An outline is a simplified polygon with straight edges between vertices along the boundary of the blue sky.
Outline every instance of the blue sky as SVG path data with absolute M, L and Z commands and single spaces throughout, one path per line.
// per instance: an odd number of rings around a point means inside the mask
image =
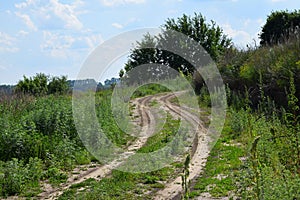
M 253 45 L 255 39 L 259 44 L 258 35 L 268 15 L 274 10 L 291 10 L 300 9 L 300 1 L 296 0 L 193 0 L 87 0 L 11 0 L 7 1 L 1 0 L 0 6 L 0 84 L 16 84 L 24 75 L 31 76 L 41 72 L 51 75 L 67 75 L 69 79 L 75 79 L 84 61 L 93 50 L 104 41 L 123 32 L 133 30 L 138 28 L 155 27 L 162 25 L 167 18 L 178 18 L 184 13 L 192 16 L 194 12 L 203 14 L 207 20 L 214 20 L 234 42 L 236 46 L 243 47 L 247 44 Z M 122 66 L 122 59 L 111 67 L 113 68 L 103 78 L 115 77 Z

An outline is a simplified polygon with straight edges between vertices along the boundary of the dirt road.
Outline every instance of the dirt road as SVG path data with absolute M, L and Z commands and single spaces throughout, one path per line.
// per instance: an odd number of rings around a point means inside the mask
M 205 134 L 205 129 L 198 116 L 189 111 L 171 103 L 170 99 L 174 98 L 174 93 L 168 93 L 168 94 L 148 96 L 132 100 L 131 103 L 135 108 L 133 111 L 133 116 L 137 117 L 132 121 L 138 128 L 138 139 L 132 142 L 124 153 L 119 156 L 119 158 L 108 164 L 100 166 L 99 164 L 94 166 L 94 168 L 89 168 L 91 165 L 83 166 L 89 169 L 85 171 L 80 171 L 77 167 L 76 175 L 71 176 L 66 183 L 57 188 L 53 188 L 47 183 L 44 184 L 44 192 L 39 195 L 39 198 L 44 199 L 55 199 L 71 186 L 82 182 L 90 178 L 98 180 L 109 175 L 112 171 L 120 165 L 146 143 L 148 137 L 153 134 L 156 130 L 155 128 L 158 123 L 155 116 L 151 110 L 149 104 L 152 101 L 156 101 L 161 105 L 160 108 L 167 112 L 188 122 L 192 126 L 192 130 L 196 132 L 196 136 L 193 142 L 191 156 L 189 180 L 192 180 L 198 176 L 202 170 L 204 165 L 205 165 L 208 154 L 208 145 L 209 139 Z M 178 176 L 175 180 L 172 180 L 166 184 L 164 189 L 157 192 L 154 197 L 155 200 L 166 199 L 172 199 L 180 197 L 182 189 L 181 182 L 181 177 L 179 173 Z M 178 92 L 177 95 L 182 95 L 184 92 Z
M 57 188 L 53 188 L 50 184 L 44 183 L 43 190 L 44 188 L 44 192 L 38 195 L 38 198 L 43 199 L 57 199 L 62 193 L 73 185 L 80 183 L 90 178 L 97 180 L 99 180 L 105 177 L 111 173 L 111 171 L 117 167 L 125 161 L 128 157 L 132 155 L 140 148 L 144 145 L 147 140 L 147 137 L 140 137 L 127 147 L 127 151 L 121 154 L 118 159 L 108 164 L 100 166 L 99 164 L 94 165 L 93 169 L 90 165 L 80 166 L 80 168 L 89 168 L 85 171 L 80 171 L 79 168 L 75 168 L 76 175 L 72 174 L 67 181 L 67 182 L 61 185 Z M 154 96 L 147 96 L 140 98 L 136 99 L 131 102 L 137 109 L 135 109 L 139 116 L 137 125 L 140 126 L 140 135 L 145 136 L 150 135 L 154 131 L 155 123 L 154 117 L 149 110 L 148 104 Z
M 208 145 L 209 139 L 205 134 L 206 130 L 202 124 L 198 116 L 195 115 L 185 109 L 183 109 L 176 105 L 170 103 L 170 99 L 174 98 L 175 94 L 169 94 L 163 96 L 159 98 L 160 103 L 165 106 L 165 109 L 169 111 L 188 122 L 193 126 L 193 130 L 196 131 L 196 135 L 194 141 L 191 154 L 190 173 L 188 179 L 191 180 L 195 179 L 200 174 L 204 167 L 206 162 L 206 158 L 208 157 L 209 151 Z M 182 192 L 181 179 L 181 175 L 178 175 L 178 177 L 167 184 L 164 189 L 157 192 L 154 198 L 156 200 L 176 199 L 180 198 Z M 182 92 L 178 92 L 177 95 L 182 95 Z

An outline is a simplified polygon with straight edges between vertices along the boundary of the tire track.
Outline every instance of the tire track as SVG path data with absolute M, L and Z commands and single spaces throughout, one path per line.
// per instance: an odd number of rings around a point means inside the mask
M 174 114 L 180 117 L 190 123 L 194 128 L 196 132 L 193 143 L 191 154 L 190 173 L 188 179 L 192 181 L 199 176 L 202 170 L 205 165 L 209 152 L 209 139 L 204 132 L 206 131 L 200 120 L 198 116 L 192 114 L 186 110 L 179 107 L 171 103 L 168 101 L 176 95 L 180 95 L 184 92 L 177 92 L 174 94 L 168 94 L 159 98 L 160 102 L 164 104 L 167 110 L 171 111 Z M 157 200 L 176 199 L 180 199 L 182 191 L 181 180 L 181 176 L 178 177 L 166 184 L 164 189 L 160 190 L 155 194 L 154 199 Z
M 138 103 L 138 107 L 139 113 L 141 117 L 141 122 L 140 126 L 142 127 L 149 124 L 150 123 L 150 119 L 149 115 L 147 111 L 147 109 L 145 109 L 145 107 L 153 97 L 154 96 L 148 96 L 137 100 Z
M 98 181 L 112 173 L 112 170 L 119 166 L 124 162 L 146 143 L 148 137 L 138 137 L 133 143 L 127 147 L 127 151 L 121 154 L 118 159 L 115 160 L 108 164 L 101 166 L 96 167 L 80 173 L 80 174 L 75 177 L 70 177 L 67 182 L 68 183 L 63 184 L 58 188 L 53 188 L 48 184 L 44 184 L 44 192 L 38 195 L 38 199 L 57 199 L 61 194 L 72 186 L 72 185 L 80 183 L 90 178 L 96 179 Z M 147 105 L 154 96 L 147 96 L 137 99 L 133 100 L 132 103 L 137 105 L 138 112 L 140 117 L 141 135 L 146 136 L 154 131 L 155 121 L 154 117 L 151 113 L 149 108 Z
M 128 146 L 127 151 L 121 154 L 120 158 L 106 165 L 97 167 L 81 173 L 76 177 L 69 179 L 67 183 L 62 185 L 60 188 L 50 189 L 39 195 L 39 199 L 57 199 L 65 190 L 69 189 L 72 185 L 80 183 L 89 178 L 93 178 L 99 180 L 109 175 L 111 171 L 120 165 L 146 143 L 148 136 L 154 133 L 156 122 L 154 116 L 150 111 L 148 104 L 153 99 L 157 100 L 162 105 L 164 110 L 169 111 L 173 114 L 185 120 L 191 124 L 196 131 L 196 135 L 194 138 L 191 153 L 191 159 L 189 180 L 195 179 L 200 173 L 204 165 L 205 165 L 208 154 L 208 140 L 204 133 L 205 129 L 200 121 L 199 117 L 192 114 L 187 109 L 183 109 L 180 107 L 171 103 L 170 99 L 176 96 L 174 93 L 167 93 L 169 94 L 148 96 L 132 100 L 132 103 L 136 105 L 135 108 L 136 108 L 135 112 L 139 115 L 139 120 L 136 125 L 141 127 L 138 139 Z M 176 179 L 166 184 L 165 188 L 157 192 L 154 197 L 155 200 L 166 199 L 180 199 L 182 189 L 181 186 L 181 176 L 178 176 Z M 178 92 L 175 94 L 179 95 L 184 92 Z
M 146 137 L 151 134 L 149 131 L 151 128 L 151 127 L 155 126 L 155 122 L 154 118 L 150 112 L 148 105 L 150 101 L 154 96 L 149 96 L 142 98 L 137 101 L 138 103 L 139 116 L 141 116 L 140 119 L 140 127 L 142 128 L 140 137 Z

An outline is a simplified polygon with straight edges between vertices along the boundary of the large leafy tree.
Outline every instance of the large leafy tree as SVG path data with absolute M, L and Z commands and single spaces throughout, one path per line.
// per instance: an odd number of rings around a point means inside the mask
M 231 40 L 224 34 L 222 29 L 212 20 L 209 24 L 201 14 L 195 14 L 193 16 L 188 16 L 184 14 L 183 16 L 176 19 L 167 19 L 165 23 L 162 26 L 162 34 L 156 37 L 146 34 L 141 42 L 138 42 L 137 48 L 133 49 L 125 68 L 126 72 L 128 72 L 132 69 L 143 64 L 147 64 L 151 63 L 162 64 L 170 67 L 185 74 L 193 74 L 195 69 L 193 65 L 174 53 L 162 50 L 164 46 L 174 47 L 182 49 L 184 53 L 190 46 L 186 40 L 176 37 L 179 36 L 173 33 L 175 32 L 179 32 L 191 38 L 203 47 L 214 60 L 224 53 L 225 50 L 231 46 Z M 156 75 L 162 76 L 166 74 L 162 65 L 153 65 L 155 69 L 149 69 L 150 72 L 155 71 Z M 195 52 L 195 57 L 199 55 L 201 49 L 194 49 L 191 51 Z
M 185 14 L 181 17 L 176 20 L 174 19 L 168 19 L 163 26 L 163 30 L 171 30 L 179 32 L 184 34 L 188 36 L 194 40 L 198 43 L 208 52 L 211 57 L 215 60 L 229 47 L 231 46 L 231 40 L 223 32 L 222 28 L 216 25 L 215 21 L 207 22 L 205 17 L 200 14 L 195 13 L 193 17 L 185 15 Z
M 156 39 L 148 33 L 144 36 L 144 37 L 142 41 L 137 41 L 137 43 L 136 48 L 133 49 L 130 54 L 128 63 L 125 66 L 125 70 L 128 71 L 136 67 L 137 66 L 144 64 L 152 63 L 156 63 L 158 62 L 157 51 L 156 49 L 157 43 Z
M 265 24 L 262 28 L 262 33 L 261 31 L 260 37 L 261 41 L 260 42 L 261 45 L 272 45 L 284 42 L 284 41 L 289 39 L 291 37 L 296 36 L 300 34 L 299 30 L 300 26 L 300 9 L 299 11 L 295 11 L 291 12 L 287 11 L 277 11 L 273 12 L 269 15 Z

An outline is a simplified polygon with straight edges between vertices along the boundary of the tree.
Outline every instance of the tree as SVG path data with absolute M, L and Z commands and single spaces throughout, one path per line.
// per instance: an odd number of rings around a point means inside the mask
M 42 73 L 38 73 L 40 74 L 35 74 L 37 75 L 33 78 L 32 85 L 32 90 L 34 95 L 38 95 L 39 96 L 47 94 L 48 90 L 47 84 L 48 82 L 48 76 Z
M 222 30 L 215 22 L 207 23 L 205 18 L 200 14 L 195 13 L 193 17 L 184 15 L 176 20 L 174 19 L 168 19 L 162 27 L 162 34 L 156 37 L 151 36 L 150 34 L 146 34 L 141 42 L 138 42 L 137 48 L 133 49 L 129 58 L 129 60 L 126 64 L 125 69 L 127 73 L 134 68 L 143 64 L 158 64 L 156 65 L 149 65 L 149 69 L 148 72 L 150 77 L 153 71 L 158 76 L 168 76 L 168 71 L 162 66 L 165 65 L 181 72 L 186 75 L 193 74 L 195 69 L 193 65 L 178 55 L 168 51 L 163 50 L 164 45 L 170 47 L 179 45 L 183 52 L 190 48 L 190 47 L 186 40 L 178 41 L 178 37 L 174 33 L 174 31 L 179 32 L 191 38 L 204 48 L 215 61 L 219 56 L 223 54 L 225 50 L 231 46 L 231 40 L 224 34 Z M 201 53 L 199 49 L 191 50 L 197 54 L 195 57 Z M 135 74 L 138 78 L 139 74 Z M 142 76 L 145 80 L 145 75 Z
M 47 94 L 48 90 L 47 84 L 48 82 L 48 76 L 47 76 L 44 74 L 41 73 L 37 74 L 32 78 L 26 78 L 28 77 L 24 76 L 23 77 L 24 80 L 20 80 L 16 86 L 16 91 L 18 92 L 30 94 L 36 96 L 41 96 Z
M 143 81 L 145 81 L 147 76 L 149 78 L 151 71 L 154 71 L 153 66 L 149 65 L 148 72 L 139 70 L 135 71 L 130 71 L 133 69 L 139 66 L 140 66 L 148 64 L 159 63 L 158 53 L 158 49 L 156 49 L 157 43 L 157 42 L 156 38 L 147 33 L 144 37 L 141 42 L 137 42 L 136 48 L 132 49 L 129 58 L 128 62 L 125 64 L 126 78 L 131 80 L 129 81 L 132 82 L 139 83 Z
M 38 73 L 40 74 L 36 74 L 36 76 L 28 78 L 25 76 L 23 76 L 23 80 L 20 80 L 16 86 L 15 91 L 19 93 L 29 94 L 31 95 L 38 96 L 42 96 L 48 94 L 53 94 L 57 93 L 59 94 L 63 94 L 67 92 L 69 88 L 69 84 L 66 76 L 58 77 L 52 77 L 49 81 L 49 76 L 46 75 L 42 73 Z
M 300 21 L 300 10 L 291 12 L 285 11 L 279 11 L 273 12 L 269 15 L 265 24 L 262 28 L 262 31 L 260 35 L 260 40 L 261 38 L 260 44 L 264 46 L 265 45 L 272 45 L 276 44 L 281 43 L 293 36 L 295 36 L 299 35 Z
M 52 77 L 48 85 L 48 93 L 51 94 L 65 94 L 69 89 L 69 84 L 67 80 L 67 78 L 66 76 L 62 76 L 60 77 Z
M 122 78 L 123 77 L 125 73 L 123 69 L 121 69 L 119 73 L 119 77 Z
M 156 54 L 157 52 L 155 48 L 156 48 L 157 44 L 155 37 L 152 36 L 148 33 L 147 33 L 141 42 L 137 42 L 137 45 L 135 49 L 133 49 L 129 57 L 129 60 L 125 67 L 126 72 L 127 71 L 131 70 L 131 69 L 143 64 L 156 63 L 157 63 L 157 58 Z
M 223 54 L 225 50 L 231 46 L 231 40 L 224 34 L 222 29 L 212 20 L 211 23 L 207 23 L 205 17 L 200 14 L 194 13 L 193 17 L 185 15 L 179 18 L 175 22 L 175 19 L 168 19 L 163 26 L 163 30 L 171 30 L 179 32 L 184 34 L 188 36 L 194 40 L 198 43 L 208 52 L 211 57 L 215 60 L 222 54 Z

